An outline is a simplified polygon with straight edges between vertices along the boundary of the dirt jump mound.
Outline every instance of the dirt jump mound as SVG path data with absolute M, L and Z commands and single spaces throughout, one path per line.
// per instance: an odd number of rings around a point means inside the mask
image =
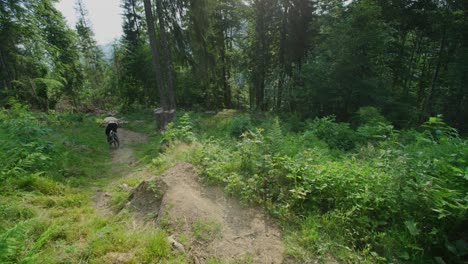
M 181 241 L 183 245 L 183 251 L 190 255 L 195 263 L 204 263 L 208 260 L 216 260 L 258 263 L 282 263 L 284 249 L 281 240 L 281 234 L 276 224 L 264 214 L 260 208 L 246 208 L 240 205 L 236 200 L 225 197 L 220 187 L 207 187 L 200 184 L 198 176 L 191 164 L 181 163 L 170 169 L 160 176 L 142 182 L 132 193 L 125 207 L 134 213 L 136 221 L 145 224 L 155 224 L 173 231 L 169 240 Z
M 134 218 L 138 224 L 150 223 L 156 219 L 157 219 L 160 210 L 162 199 L 167 189 L 167 185 L 159 178 L 152 178 L 142 182 L 138 187 L 134 189 L 129 197 L 127 202 L 124 207 L 133 213 L 135 217 Z

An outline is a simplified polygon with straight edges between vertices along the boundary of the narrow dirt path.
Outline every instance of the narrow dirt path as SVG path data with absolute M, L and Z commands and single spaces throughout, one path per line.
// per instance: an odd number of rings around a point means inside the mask
M 264 214 L 260 208 L 245 208 L 233 199 L 226 198 L 221 188 L 205 186 L 199 182 L 199 177 L 192 164 L 180 163 L 158 176 L 152 175 L 149 168 L 141 168 L 135 171 L 137 161 L 131 145 L 145 142 L 148 138 L 143 134 L 121 129 L 118 134 L 121 141 L 121 147 L 112 153 L 113 171 L 124 177 L 136 177 L 145 179 L 139 186 L 134 189 L 129 188 L 129 200 L 124 208 L 132 212 L 135 223 L 141 227 L 145 226 L 162 227 L 171 232 L 171 238 L 182 242 L 185 252 L 194 263 L 205 263 L 210 259 L 214 258 L 226 261 L 231 261 L 255 263 L 282 263 L 284 249 L 281 239 L 281 234 L 276 224 Z M 101 190 L 97 190 L 94 197 L 95 207 L 104 215 L 111 216 L 114 212 L 108 207 L 111 195 Z
M 130 167 L 134 166 L 137 160 L 133 149 L 129 146 L 133 144 L 143 143 L 147 141 L 147 137 L 145 134 L 131 131 L 124 129 L 119 129 L 118 134 L 120 142 L 120 147 L 117 149 L 112 151 L 112 162 L 113 164 L 112 169 L 113 173 L 115 173 L 123 177 L 127 176 L 127 173 L 130 174 L 129 169 Z M 94 205 L 97 210 L 101 215 L 108 216 L 112 215 L 113 211 L 110 206 L 111 194 L 102 190 L 103 189 L 98 189 L 95 193 L 93 199 Z M 143 173 L 145 173 L 148 177 L 152 177 L 149 171 L 145 169 Z
M 134 144 L 143 143 L 147 141 L 147 136 L 144 134 L 123 129 L 118 129 L 118 133 L 120 141 L 120 147 L 112 152 L 112 160 L 116 169 L 118 169 L 123 165 L 132 165 L 136 160 L 133 150 L 129 145 Z

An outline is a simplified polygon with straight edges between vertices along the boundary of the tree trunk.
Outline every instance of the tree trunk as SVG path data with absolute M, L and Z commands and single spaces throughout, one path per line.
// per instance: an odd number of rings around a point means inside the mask
M 396 66 L 394 67 L 399 69 L 397 74 L 394 74 L 393 79 L 393 87 L 401 87 L 403 90 L 403 84 L 399 82 L 401 82 L 402 74 L 402 70 L 401 70 L 404 65 L 404 60 L 405 56 L 404 51 L 405 53 L 405 46 L 408 33 L 407 31 L 406 31 L 402 33 L 400 46 L 398 58 L 398 62 Z
M 229 108 L 233 107 L 232 106 L 231 92 L 231 88 L 228 82 L 229 78 L 228 61 L 226 53 L 226 42 L 228 41 L 226 37 L 225 36 L 224 29 L 221 29 L 220 32 L 219 36 L 222 44 L 221 49 L 221 59 L 223 64 L 222 67 L 222 72 L 224 96 L 224 107 Z
M 260 76 L 257 87 L 257 91 L 256 96 L 257 94 L 256 103 L 257 109 L 263 111 L 266 109 L 265 94 L 265 84 L 266 74 L 267 60 L 269 55 L 267 52 L 268 46 L 265 42 L 265 38 L 264 36 L 261 40 L 261 46 L 260 51 L 261 49 L 262 55 L 260 65 Z
M 436 84 L 438 79 L 441 66 L 442 62 L 442 54 L 445 48 L 446 42 L 446 33 L 445 28 L 443 34 L 441 41 L 440 47 L 439 49 L 436 67 L 431 81 L 431 85 L 429 86 L 429 90 L 424 101 L 423 107 L 421 111 L 420 122 L 423 122 L 426 116 L 429 104 L 430 101 L 435 89 Z
M 160 99 L 160 105 L 164 110 L 168 109 L 168 104 L 166 92 L 164 86 L 163 76 L 162 74 L 160 62 L 161 60 L 159 51 L 157 47 L 156 37 L 154 23 L 153 15 L 152 11 L 151 0 L 144 0 L 144 6 L 147 24 L 148 28 L 148 32 L 152 54 L 152 60 L 155 71 L 158 88 Z
M 255 85 L 251 85 L 253 86 L 249 86 L 249 105 L 251 110 L 253 110 L 255 107 Z
M 163 61 L 165 66 L 165 76 L 167 80 L 167 86 L 168 106 L 170 110 L 176 109 L 176 104 L 175 100 L 174 87 L 172 75 L 172 71 L 171 58 L 170 51 L 168 45 L 168 41 L 166 36 L 166 32 L 165 23 L 162 5 L 160 0 L 156 0 L 156 10 L 158 18 L 160 31 L 160 39 L 161 47 L 164 53 L 165 57 Z
M 417 101 L 416 101 L 418 109 L 421 109 L 424 96 L 424 89 L 425 91 L 424 83 L 424 79 L 426 75 L 426 69 L 428 68 L 427 61 L 427 56 L 424 56 L 423 58 L 421 74 L 418 86 L 419 86 L 417 93 Z M 429 67 L 430 69 L 430 64 Z
M 277 88 L 276 109 L 280 111 L 281 107 L 283 96 L 283 90 L 285 75 L 285 51 L 286 41 L 287 21 L 289 6 L 288 1 L 283 1 L 284 9 L 282 21 L 281 34 L 280 38 L 279 59 L 279 67 L 280 75 Z
M 169 122 L 170 122 L 174 119 L 175 115 L 175 109 L 164 110 L 163 108 L 157 108 L 154 113 L 155 113 L 156 122 L 159 130 L 165 130 L 165 128 Z
M 140 29 L 139 22 L 137 18 L 137 14 L 138 14 L 136 10 L 136 0 L 132 0 L 131 2 L 133 14 L 134 14 L 133 19 L 133 23 L 135 24 L 137 35 L 135 39 L 136 41 L 135 43 L 132 43 L 136 46 L 137 44 L 136 42 L 137 42 L 139 38 L 140 34 Z
M 0 72 L 4 73 L 4 78 L 5 76 L 4 83 L 4 88 L 6 91 L 11 90 L 11 80 L 9 77 L 10 75 L 8 71 L 7 66 L 4 59 L 3 54 L 0 48 Z
M 406 98 L 409 94 L 411 78 L 413 70 L 417 65 L 414 65 L 417 63 L 418 59 L 421 54 L 421 52 L 423 45 L 423 34 L 421 33 L 417 38 L 415 41 L 414 47 L 413 49 L 410 57 L 408 71 L 403 83 L 403 90 L 404 88 L 403 95 Z
M 265 82 L 267 71 L 266 69 L 268 65 L 269 54 L 270 48 L 268 44 L 269 38 L 268 34 L 267 15 L 267 1 L 256 1 L 255 14 L 258 18 L 256 22 L 255 29 L 255 42 L 254 46 L 255 48 L 253 56 L 254 67 L 253 74 L 255 98 L 255 106 L 256 110 L 263 110 L 267 107 L 264 100 L 265 88 Z
M 265 82 L 265 72 L 263 64 L 261 67 L 262 67 L 261 71 L 260 76 L 258 79 L 258 81 L 256 87 L 256 108 L 259 110 L 264 111 L 266 107 L 265 106 L 264 98 Z

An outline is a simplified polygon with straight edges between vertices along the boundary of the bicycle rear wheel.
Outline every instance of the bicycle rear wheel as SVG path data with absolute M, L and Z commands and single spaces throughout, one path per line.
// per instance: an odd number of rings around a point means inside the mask
M 119 140 L 116 133 L 113 131 L 111 131 L 110 134 L 110 139 L 109 143 L 111 147 L 112 148 L 116 149 L 119 148 Z

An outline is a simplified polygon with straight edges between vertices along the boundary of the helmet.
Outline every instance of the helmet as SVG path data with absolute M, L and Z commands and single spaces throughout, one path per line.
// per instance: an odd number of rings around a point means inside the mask
M 114 113 L 112 112 L 108 112 L 107 115 L 110 116 L 114 116 Z

